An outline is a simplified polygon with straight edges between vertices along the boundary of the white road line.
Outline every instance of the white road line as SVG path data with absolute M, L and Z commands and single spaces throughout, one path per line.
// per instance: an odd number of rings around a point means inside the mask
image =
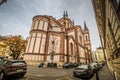
M 71 78 L 66 76 L 67 77 L 64 77 L 56 79 L 57 80 L 71 80 Z
M 52 77 L 58 76 L 59 78 L 60 74 L 59 76 L 57 75 L 36 75 L 30 74 L 26 76 L 35 76 L 39 77 L 44 76 L 49 76 L 47 77 L 54 76 Z

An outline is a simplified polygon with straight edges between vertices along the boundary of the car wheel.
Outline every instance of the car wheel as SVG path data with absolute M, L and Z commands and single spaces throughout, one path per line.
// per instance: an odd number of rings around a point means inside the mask
M 0 75 L 0 80 L 3 80 L 4 76 L 4 72 L 1 72 Z
M 90 74 L 89 76 L 90 80 L 94 75 L 95 74 Z
M 20 77 L 24 77 L 25 73 L 21 74 L 20 73 Z

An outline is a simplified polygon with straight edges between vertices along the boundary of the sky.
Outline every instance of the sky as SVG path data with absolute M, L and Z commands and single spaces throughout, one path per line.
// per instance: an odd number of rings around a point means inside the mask
M 37 15 L 48 15 L 52 16 L 57 19 L 59 19 L 63 17 L 63 12 L 66 10 L 68 13 L 68 17 L 72 20 L 74 20 L 75 25 L 81 25 L 82 28 L 84 28 L 84 19 L 86 22 L 86 24 L 89 30 L 90 34 L 91 43 L 92 47 L 92 50 L 94 50 L 98 47 L 99 47 L 101 43 L 100 42 L 99 35 L 98 31 L 94 14 L 94 12 L 91 0 L 7 0 L 7 3 L 2 4 L 0 7 L 0 35 L 4 36 L 11 35 L 22 35 L 25 40 L 28 36 L 29 38 L 29 32 L 31 28 L 32 22 L 32 18 Z

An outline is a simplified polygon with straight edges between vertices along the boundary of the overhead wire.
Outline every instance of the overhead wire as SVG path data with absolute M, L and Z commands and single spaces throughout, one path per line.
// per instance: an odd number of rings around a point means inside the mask
M 45 11 L 46 15 L 47 14 L 47 10 L 45 5 L 44 0 L 42 1 L 43 3 L 43 7 Z

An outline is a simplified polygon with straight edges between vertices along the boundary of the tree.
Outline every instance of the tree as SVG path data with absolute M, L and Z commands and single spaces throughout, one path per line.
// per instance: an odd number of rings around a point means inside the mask
M 11 52 L 9 55 L 10 56 L 14 59 L 18 59 L 21 54 L 25 51 L 26 46 L 25 43 L 26 45 L 26 40 L 23 39 L 21 35 L 17 35 L 19 36 L 7 36 L 2 39 L 9 47 L 9 48 Z

